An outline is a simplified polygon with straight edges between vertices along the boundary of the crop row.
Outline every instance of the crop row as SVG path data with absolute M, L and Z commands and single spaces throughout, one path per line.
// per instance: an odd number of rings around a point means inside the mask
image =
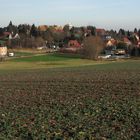
M 108 72 L 104 71 L 60 71 L 52 72 L 43 71 L 11 73 L 0 75 L 0 124 L 0 139 L 5 140 L 5 139 L 12 140 L 44 140 L 53 139 L 62 140 L 60 139 L 69 140 L 75 139 L 73 140 L 112 139 L 119 139 L 117 140 L 125 139 L 127 140 L 132 139 L 140 139 L 140 97 L 140 72 L 135 70 L 136 71 L 112 71 Z

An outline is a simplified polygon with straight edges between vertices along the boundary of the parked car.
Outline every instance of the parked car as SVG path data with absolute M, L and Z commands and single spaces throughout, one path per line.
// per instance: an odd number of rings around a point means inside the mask
M 123 49 L 117 49 L 115 52 L 116 55 L 125 55 L 126 53 L 127 52 Z
M 8 55 L 9 57 L 13 57 L 15 54 L 13 52 L 9 52 Z
M 107 59 L 111 57 L 111 55 L 105 55 L 107 54 L 98 56 L 99 59 Z
M 115 59 L 119 59 L 130 58 L 130 56 L 126 54 L 126 55 L 121 54 L 123 55 L 120 54 L 118 55 L 112 55 L 111 58 Z

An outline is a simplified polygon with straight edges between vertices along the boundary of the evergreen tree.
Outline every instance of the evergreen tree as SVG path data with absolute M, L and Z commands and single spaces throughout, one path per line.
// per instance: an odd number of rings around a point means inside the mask
M 124 29 L 120 29 L 118 33 L 118 34 L 119 39 L 122 39 L 125 35 L 126 37 L 126 33 Z
M 114 38 L 116 39 L 117 37 L 117 32 L 112 29 L 109 31 L 109 35 Z
M 91 30 L 91 34 L 92 36 L 96 36 L 96 27 L 92 26 L 87 26 L 87 29 L 90 30 Z
M 130 38 L 130 31 L 128 29 L 127 33 L 127 37 Z
M 15 27 L 12 23 L 12 22 L 11 20 L 8 26 L 7 25 L 7 30 L 8 32 L 16 34 L 18 31 L 18 29 L 16 25 Z
M 30 35 L 34 37 L 37 37 L 38 36 L 38 32 L 36 27 L 34 23 L 31 28 Z
M 64 32 L 66 32 L 66 33 L 70 31 L 70 28 L 68 24 L 63 27 Z
M 3 28 L 0 28 L 0 35 L 3 35 Z
M 10 21 L 9 26 L 13 26 L 12 21 Z
M 7 31 L 11 33 L 13 32 L 13 28 L 12 30 L 13 26 L 12 21 L 10 21 L 9 25 L 7 27 Z
M 137 28 L 135 28 L 134 31 L 134 33 L 138 33 Z

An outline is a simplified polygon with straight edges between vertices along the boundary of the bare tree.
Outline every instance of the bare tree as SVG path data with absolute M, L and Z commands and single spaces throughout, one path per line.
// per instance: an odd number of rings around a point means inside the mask
M 96 36 L 97 37 L 91 36 L 86 38 L 85 37 L 84 43 L 84 47 L 83 52 L 85 57 L 89 59 L 97 59 L 99 54 L 100 54 L 104 47 L 104 43 L 100 37 Z
M 35 40 L 35 47 L 40 47 L 45 46 L 45 42 L 42 37 L 37 37 Z

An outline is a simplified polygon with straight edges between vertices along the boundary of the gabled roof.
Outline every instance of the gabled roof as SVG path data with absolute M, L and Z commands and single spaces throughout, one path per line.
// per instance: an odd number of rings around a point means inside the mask
M 126 37 L 123 38 L 124 43 L 131 43 L 131 41 Z
M 134 33 L 134 35 L 137 40 L 138 42 L 139 40 L 140 39 L 138 34 L 136 33 Z
M 4 32 L 5 37 L 6 36 L 8 36 L 12 33 L 8 32 Z
M 140 39 L 138 42 L 138 45 L 140 45 Z
M 115 46 L 117 43 L 118 42 L 114 39 L 110 39 L 107 43 L 106 46 Z
M 47 25 L 42 25 L 38 26 L 38 29 L 41 31 L 45 31 L 49 28 L 48 27 Z
M 71 40 L 68 42 L 68 46 L 71 47 L 75 47 L 76 48 L 81 47 L 80 43 L 76 40 Z

